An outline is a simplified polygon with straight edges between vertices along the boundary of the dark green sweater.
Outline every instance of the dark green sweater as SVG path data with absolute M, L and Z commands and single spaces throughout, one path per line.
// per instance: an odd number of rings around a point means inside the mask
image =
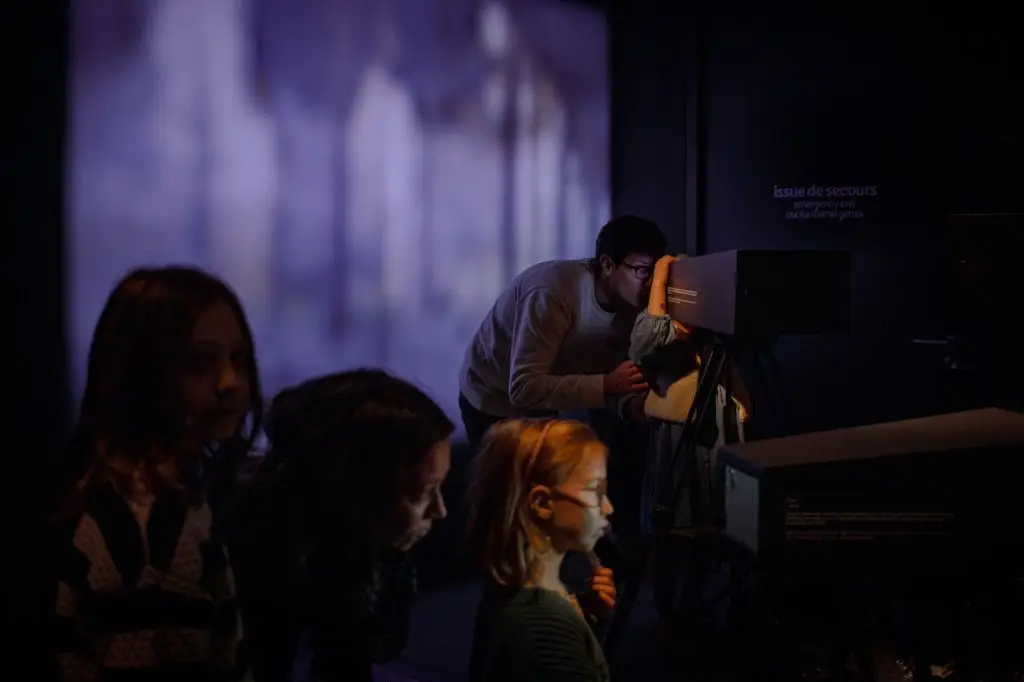
M 490 583 L 485 588 L 476 619 L 470 667 L 470 682 L 609 682 L 610 674 L 600 644 L 591 629 L 569 601 L 554 592 L 539 588 L 506 589 Z

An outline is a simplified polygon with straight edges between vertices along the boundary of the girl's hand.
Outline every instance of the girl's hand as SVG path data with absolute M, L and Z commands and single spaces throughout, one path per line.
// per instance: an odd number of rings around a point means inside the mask
M 617 594 L 612 570 L 600 565 L 588 581 L 588 588 L 581 601 L 581 607 L 590 615 L 600 618 L 604 618 L 610 615 L 616 604 Z
M 652 281 L 652 288 L 659 285 L 663 286 L 667 285 L 671 263 L 672 264 L 678 259 L 674 256 L 670 255 L 665 255 L 655 263 Z
M 740 423 L 744 423 L 748 421 L 749 417 L 749 407 L 741 399 L 734 396 L 733 401 L 737 410 L 737 416 Z

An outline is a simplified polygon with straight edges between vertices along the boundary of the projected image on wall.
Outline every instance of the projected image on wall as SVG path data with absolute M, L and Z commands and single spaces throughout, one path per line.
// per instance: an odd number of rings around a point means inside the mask
M 457 414 L 457 372 L 466 345 L 495 297 L 515 274 L 536 261 L 590 255 L 597 230 L 609 215 L 609 129 L 605 23 L 602 14 L 559 0 L 75 0 L 74 7 L 69 185 L 68 280 L 72 362 L 77 390 L 82 387 L 87 348 L 101 305 L 114 283 L 132 267 L 171 262 L 198 264 L 225 278 L 240 293 L 251 320 L 267 394 L 312 375 L 365 365 L 384 367 L 423 386 L 453 414 Z

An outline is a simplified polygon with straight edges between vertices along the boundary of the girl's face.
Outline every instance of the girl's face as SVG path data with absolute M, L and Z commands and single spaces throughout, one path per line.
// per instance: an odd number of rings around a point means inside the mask
M 250 407 L 249 358 L 251 351 L 239 320 L 227 303 L 218 303 L 201 314 L 194 329 L 184 369 L 176 379 L 184 406 L 189 437 L 200 443 L 225 440 L 237 434 Z
M 450 468 L 451 456 L 450 440 L 446 439 L 436 444 L 425 457 L 421 458 L 417 464 L 402 471 L 400 475 L 398 500 L 380 528 L 380 536 L 384 543 L 401 551 L 407 551 L 428 534 L 434 521 L 443 520 L 448 514 L 442 495 L 441 488 Z
M 544 486 L 536 486 L 531 494 L 531 503 L 536 521 L 550 537 L 553 548 L 560 552 L 573 551 L 589 552 L 608 529 L 609 524 L 608 517 L 613 513 L 613 508 L 607 496 L 607 449 L 599 443 L 593 443 L 583 450 L 581 461 L 569 477 L 562 485 L 551 488 Z

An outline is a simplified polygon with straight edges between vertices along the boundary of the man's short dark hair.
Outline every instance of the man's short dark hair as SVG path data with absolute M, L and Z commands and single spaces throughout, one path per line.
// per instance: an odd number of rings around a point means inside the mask
M 654 222 L 634 215 L 627 214 L 614 218 L 602 227 L 596 240 L 595 251 L 596 258 L 606 255 L 615 263 L 620 263 L 631 253 L 647 255 L 657 259 L 665 254 L 667 247 L 666 237 Z

